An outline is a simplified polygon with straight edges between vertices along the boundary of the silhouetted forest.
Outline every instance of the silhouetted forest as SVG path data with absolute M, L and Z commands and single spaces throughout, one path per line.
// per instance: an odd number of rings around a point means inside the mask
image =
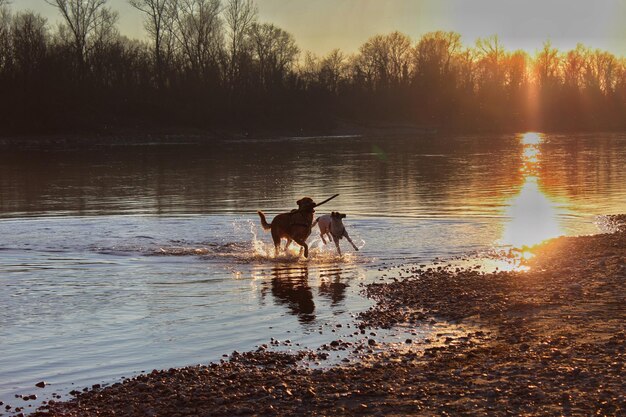
M 557 51 L 548 41 L 532 56 L 523 51 L 506 51 L 497 36 L 480 39 L 472 46 L 464 45 L 459 34 L 452 32 L 429 32 L 416 41 L 399 32 L 371 37 L 352 55 L 335 49 L 323 57 L 301 51 L 292 35 L 270 23 L 259 22 L 253 0 L 127 0 L 145 16 L 146 41 L 126 38 L 117 28 L 118 14 L 103 0 L 45 0 L 58 11 L 63 23 L 54 26 L 35 12 L 16 10 L 5 0 L 0 0 L 0 133 L 41 133 L 129 128 L 173 127 L 259 129 L 330 129 L 338 121 L 358 122 L 369 121 L 413 123 L 418 126 L 469 130 L 586 129 L 622 129 L 626 127 L 626 58 L 580 45 L 569 51 Z

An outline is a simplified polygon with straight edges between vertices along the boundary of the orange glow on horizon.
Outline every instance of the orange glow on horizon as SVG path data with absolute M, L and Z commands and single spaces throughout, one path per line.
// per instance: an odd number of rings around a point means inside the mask
M 313 1 L 298 0 L 256 0 L 259 21 L 272 23 L 294 35 L 301 50 L 324 56 L 337 47 L 347 54 L 356 53 L 361 44 L 375 34 L 385 34 L 396 30 L 408 34 L 415 42 L 425 33 L 440 30 L 458 32 L 462 37 L 463 43 L 470 46 L 477 40 L 497 33 L 508 51 L 521 49 L 532 55 L 537 50 L 541 48 L 544 41 L 551 40 L 554 46 L 563 51 L 574 49 L 579 42 L 591 47 L 610 51 L 618 55 L 626 55 L 625 30 L 626 3 L 620 0 L 587 1 L 577 0 L 553 0 L 546 2 L 521 2 L 494 0 L 322 0 Z M 147 35 L 143 23 L 145 15 L 129 5 L 128 0 L 108 0 L 106 4 L 119 14 L 119 28 L 121 33 L 132 38 L 146 41 Z M 53 27 L 59 22 L 58 13 L 43 0 L 20 0 L 11 2 L 13 10 L 32 10 L 43 15 Z

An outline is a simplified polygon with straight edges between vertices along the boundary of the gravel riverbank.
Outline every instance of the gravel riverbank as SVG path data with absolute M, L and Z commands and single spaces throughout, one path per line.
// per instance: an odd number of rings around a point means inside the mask
M 104 388 L 96 386 L 76 394 L 72 400 L 64 402 L 50 401 L 36 412 L 36 416 L 183 416 L 244 415 L 521 415 L 626 415 L 626 381 L 623 376 L 626 357 L 626 232 L 618 227 L 615 233 L 555 239 L 532 249 L 534 256 L 528 261 L 529 271 L 484 274 L 473 268 L 461 271 L 406 269 L 397 281 L 371 285 L 365 289 L 366 294 L 376 300 L 376 306 L 358 316 L 354 331 L 366 334 L 375 333 L 377 328 L 410 327 L 433 321 L 449 323 L 456 331 L 424 340 L 411 340 L 381 349 L 376 336 L 363 338 L 360 342 L 338 340 L 315 351 L 283 353 L 261 347 L 257 352 L 235 353 L 221 363 L 150 372 Z M 325 368 L 312 367 L 334 351 L 349 351 L 360 359 Z M 625 216 L 616 216 L 613 220 L 624 224 Z

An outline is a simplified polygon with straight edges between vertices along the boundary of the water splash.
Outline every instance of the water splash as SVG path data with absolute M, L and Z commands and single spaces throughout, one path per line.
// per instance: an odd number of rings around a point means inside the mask
M 302 262 L 317 263 L 338 262 L 351 263 L 356 260 L 356 254 L 351 252 L 346 252 L 339 256 L 336 251 L 335 247 L 329 243 L 325 245 L 320 238 L 314 238 L 308 243 L 309 247 L 309 257 L 305 259 L 302 253 L 302 248 L 297 244 L 293 242 L 286 248 L 284 239 L 281 243 L 281 248 L 278 254 L 276 254 L 273 242 L 265 242 L 259 238 L 258 228 L 257 224 L 248 219 L 247 223 L 251 239 L 251 253 L 249 255 L 250 260 L 259 261 L 284 262 Z M 359 248 L 360 249 L 366 245 L 362 239 Z
M 129 255 L 157 256 L 162 257 L 183 257 L 188 256 L 211 260 L 221 260 L 238 264 L 247 263 L 271 263 L 314 264 L 319 265 L 331 263 L 339 263 L 346 264 L 367 262 L 367 258 L 358 255 L 350 249 L 339 256 L 333 243 L 329 241 L 325 246 L 320 238 L 315 236 L 309 239 L 309 257 L 305 258 L 299 245 L 293 242 L 285 249 L 285 239 L 281 243 L 281 249 L 277 255 L 270 236 L 251 220 L 232 221 L 232 231 L 225 233 L 223 242 L 209 241 L 170 240 L 166 242 L 153 241 L 123 242 L 110 246 L 95 245 L 89 248 L 95 252 L 103 254 L 120 256 Z M 365 245 L 365 241 L 361 240 L 357 245 L 361 250 Z

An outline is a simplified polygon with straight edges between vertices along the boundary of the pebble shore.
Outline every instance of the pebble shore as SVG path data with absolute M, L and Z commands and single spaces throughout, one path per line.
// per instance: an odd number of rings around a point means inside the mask
M 400 326 L 410 328 L 437 321 L 456 326 L 454 334 L 439 334 L 425 340 L 411 340 L 381 349 L 375 335 L 357 342 L 334 341 L 323 349 L 285 353 L 261 347 L 255 352 L 234 353 L 220 363 L 154 371 L 105 387 L 96 386 L 74 393 L 74 398 L 64 402 L 47 401 L 33 416 L 166 416 L 301 415 L 418 415 L 459 416 L 626 415 L 626 289 L 626 229 L 617 225 L 615 233 L 554 239 L 531 249 L 534 256 L 528 261 L 529 271 L 484 273 L 472 268 L 457 271 L 407 268 L 397 280 L 367 286 L 364 293 L 376 301 L 374 307 L 360 314 L 353 325 L 358 332 L 375 334 L 376 329 Z M 309 365 L 324 360 L 332 350 L 351 351 L 359 360 L 320 368 Z M 626 216 L 613 216 L 615 223 L 624 225 Z

